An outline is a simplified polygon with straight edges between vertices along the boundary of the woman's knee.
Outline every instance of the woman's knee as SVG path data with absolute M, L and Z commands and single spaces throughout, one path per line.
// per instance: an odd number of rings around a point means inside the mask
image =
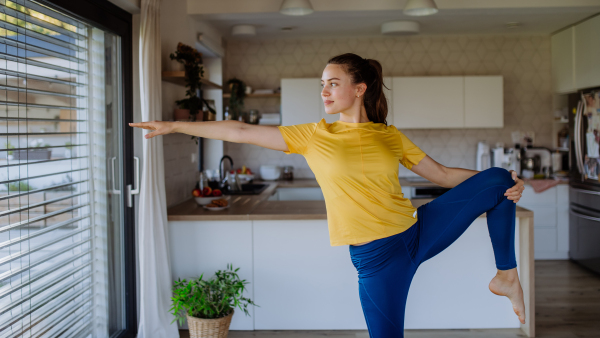
M 481 172 L 485 174 L 486 182 L 491 185 L 503 185 L 511 187 L 516 183 L 512 178 L 511 172 L 503 168 L 497 167 L 491 167 Z

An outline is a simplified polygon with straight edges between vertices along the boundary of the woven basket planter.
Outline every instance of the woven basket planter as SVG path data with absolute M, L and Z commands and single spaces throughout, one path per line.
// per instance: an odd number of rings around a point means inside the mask
M 208 319 L 192 317 L 186 314 L 189 330 L 189 334 L 190 338 L 227 338 L 230 324 L 234 312 L 232 308 L 231 313 L 224 317 L 213 319 Z

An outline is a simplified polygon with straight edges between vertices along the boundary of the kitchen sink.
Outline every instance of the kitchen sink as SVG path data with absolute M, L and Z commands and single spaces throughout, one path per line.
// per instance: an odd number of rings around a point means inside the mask
M 257 195 L 263 192 L 269 184 L 259 184 L 247 183 L 245 184 L 241 184 L 241 186 L 242 190 L 238 191 L 233 191 L 229 190 L 229 187 L 227 186 L 222 189 L 222 193 L 225 195 Z

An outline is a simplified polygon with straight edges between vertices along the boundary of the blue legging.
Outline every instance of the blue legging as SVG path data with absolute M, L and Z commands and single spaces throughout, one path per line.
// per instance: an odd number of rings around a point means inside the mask
M 472 222 L 483 213 L 487 212 L 487 222 L 497 269 L 506 270 L 517 267 L 514 248 L 516 204 L 503 194 L 516 183 L 508 170 L 501 168 L 493 167 L 477 173 L 432 201 L 417 208 L 417 220 L 407 231 L 388 237 L 379 239 L 364 245 L 356 246 L 350 245 L 349 249 L 353 264 L 358 271 L 360 300 L 371 338 L 403 338 L 405 307 L 410 285 L 416 271 L 421 264 L 444 250 L 463 234 Z

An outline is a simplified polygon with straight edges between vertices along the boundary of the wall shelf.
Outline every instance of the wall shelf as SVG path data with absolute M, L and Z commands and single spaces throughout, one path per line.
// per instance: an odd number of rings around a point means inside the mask
M 279 93 L 274 93 L 272 94 L 246 94 L 245 98 L 249 97 L 264 98 L 275 97 L 279 97 L 282 95 Z M 230 98 L 232 94 L 228 93 L 224 93 L 223 96 L 223 98 Z
M 173 83 L 179 85 L 185 86 L 185 71 L 162 71 L 162 80 Z M 206 79 L 201 79 L 201 81 L 203 88 L 210 89 L 222 89 L 222 86 L 219 85 Z

